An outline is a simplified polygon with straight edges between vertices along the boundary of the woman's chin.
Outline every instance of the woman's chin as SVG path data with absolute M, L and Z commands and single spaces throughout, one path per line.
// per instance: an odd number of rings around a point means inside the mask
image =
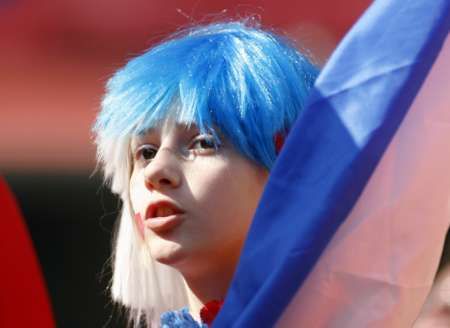
M 169 241 L 155 238 L 155 240 L 153 240 L 149 243 L 150 249 L 150 254 L 153 259 L 158 262 L 164 264 L 176 267 L 178 263 L 182 263 L 186 256 L 186 252 L 184 251 L 183 246 L 173 241 Z

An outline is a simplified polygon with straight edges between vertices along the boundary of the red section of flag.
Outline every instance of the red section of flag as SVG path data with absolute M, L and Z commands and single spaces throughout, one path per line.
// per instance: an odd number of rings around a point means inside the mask
M 6 183 L 0 178 L 0 229 L 1 233 L 0 242 L 0 261 L 1 265 L 0 276 L 0 288 L 2 296 L 0 300 L 0 327 L 55 327 L 50 304 L 45 285 L 29 234 L 16 202 Z

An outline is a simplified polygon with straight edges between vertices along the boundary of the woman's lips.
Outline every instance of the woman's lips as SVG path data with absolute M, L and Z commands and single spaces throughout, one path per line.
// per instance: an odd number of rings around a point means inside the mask
M 149 229 L 156 233 L 160 233 L 169 231 L 175 228 L 179 225 L 181 224 L 184 219 L 184 218 L 183 214 L 176 214 L 172 215 L 163 217 L 157 217 L 145 220 L 144 222 L 144 226 Z
M 149 229 L 156 233 L 160 233 L 169 231 L 175 228 L 183 222 L 184 218 L 184 212 L 180 209 L 174 204 L 170 202 L 166 201 L 161 201 L 159 202 L 153 203 L 147 208 L 144 221 L 144 226 Z

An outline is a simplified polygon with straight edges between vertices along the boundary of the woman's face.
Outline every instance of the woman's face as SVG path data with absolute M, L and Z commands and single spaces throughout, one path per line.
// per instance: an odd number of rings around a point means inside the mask
M 132 207 L 137 216 L 138 224 L 142 226 L 141 232 L 149 246 L 151 255 L 157 261 L 174 266 L 182 271 L 194 268 L 201 270 L 203 266 L 212 266 L 235 265 L 268 175 L 266 169 L 250 161 L 235 150 L 227 140 L 221 140 L 222 144 L 217 145 L 211 135 L 200 134 L 195 126 L 187 127 L 167 120 L 162 126 L 151 130 L 146 134 L 132 140 L 133 171 L 130 182 L 130 197 Z

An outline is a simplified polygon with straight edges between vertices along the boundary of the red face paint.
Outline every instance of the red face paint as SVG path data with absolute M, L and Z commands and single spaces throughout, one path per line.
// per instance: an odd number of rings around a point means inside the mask
M 140 214 L 141 213 L 136 213 L 134 216 L 135 221 L 140 235 L 143 240 L 144 238 L 144 227 L 142 218 Z

